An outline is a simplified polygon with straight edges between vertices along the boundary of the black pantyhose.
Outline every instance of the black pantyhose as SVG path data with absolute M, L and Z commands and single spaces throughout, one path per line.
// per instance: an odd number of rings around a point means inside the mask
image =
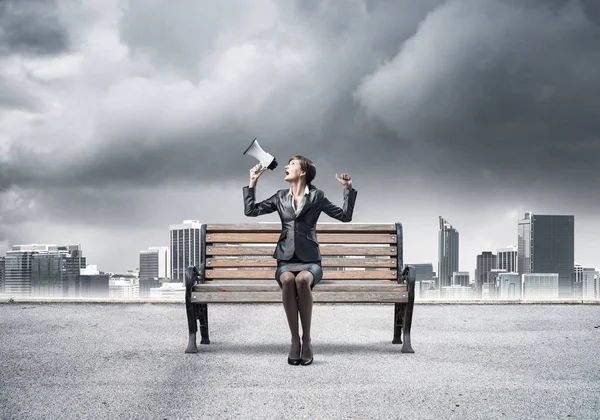
M 312 274 L 308 271 L 302 271 L 295 276 L 290 272 L 285 272 L 280 275 L 280 280 L 282 284 L 282 298 L 283 304 L 291 334 L 291 346 L 289 354 L 290 358 L 295 359 L 299 357 L 300 347 L 300 341 L 298 319 L 299 313 L 303 332 L 302 339 L 302 352 L 301 357 L 307 359 L 312 358 L 311 338 L 310 333 L 313 302 L 310 286 L 313 280 Z

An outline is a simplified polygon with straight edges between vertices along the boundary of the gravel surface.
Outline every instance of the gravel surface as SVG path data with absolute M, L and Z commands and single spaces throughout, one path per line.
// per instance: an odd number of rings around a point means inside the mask
M 431 305 L 414 307 L 412 342 L 415 354 L 400 354 L 401 345 L 391 345 L 393 305 L 315 305 L 313 316 L 313 347 L 315 360 L 312 366 L 288 366 L 289 336 L 281 305 L 209 305 L 211 345 L 200 345 L 198 354 L 185 354 L 188 328 L 183 304 L 16 303 L 0 305 L 0 419 L 134 419 L 243 418 L 331 418 L 484 419 L 496 418 L 535 419 L 571 418 L 600 419 L 600 305 Z

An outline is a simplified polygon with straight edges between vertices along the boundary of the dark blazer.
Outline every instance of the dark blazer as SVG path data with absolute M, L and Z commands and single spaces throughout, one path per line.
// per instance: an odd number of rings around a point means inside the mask
M 244 201 L 244 215 L 253 217 L 278 211 L 282 225 L 282 230 L 273 257 L 279 260 L 290 260 L 294 253 L 303 261 L 310 262 L 322 260 L 316 234 L 316 223 L 322 211 L 329 216 L 343 222 L 351 222 L 357 193 L 356 189 L 343 189 L 343 207 L 341 208 L 331 202 L 322 190 L 316 189 L 310 190 L 306 198 L 304 206 L 297 217 L 291 203 L 292 197 L 288 196 L 289 189 L 281 189 L 269 198 L 258 203 L 255 202 L 255 189 L 245 185 L 243 189 Z

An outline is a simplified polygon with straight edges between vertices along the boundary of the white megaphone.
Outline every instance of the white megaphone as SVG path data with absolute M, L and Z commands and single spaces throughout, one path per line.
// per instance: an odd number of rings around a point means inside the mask
M 258 160 L 261 164 L 263 168 L 267 168 L 271 170 L 275 169 L 278 164 L 275 158 L 270 154 L 264 151 L 260 146 L 256 138 L 255 138 L 250 145 L 242 155 L 249 155 L 253 157 Z

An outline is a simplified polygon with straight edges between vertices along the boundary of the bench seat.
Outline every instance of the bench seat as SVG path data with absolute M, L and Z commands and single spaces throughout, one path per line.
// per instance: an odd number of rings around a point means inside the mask
M 313 290 L 313 303 L 400 303 L 408 301 L 408 286 L 388 281 L 378 282 L 369 281 L 351 280 L 340 282 L 322 280 Z M 209 282 L 193 286 L 191 300 L 194 303 L 282 303 L 282 292 L 275 280 L 254 280 L 256 281 L 226 282 Z

